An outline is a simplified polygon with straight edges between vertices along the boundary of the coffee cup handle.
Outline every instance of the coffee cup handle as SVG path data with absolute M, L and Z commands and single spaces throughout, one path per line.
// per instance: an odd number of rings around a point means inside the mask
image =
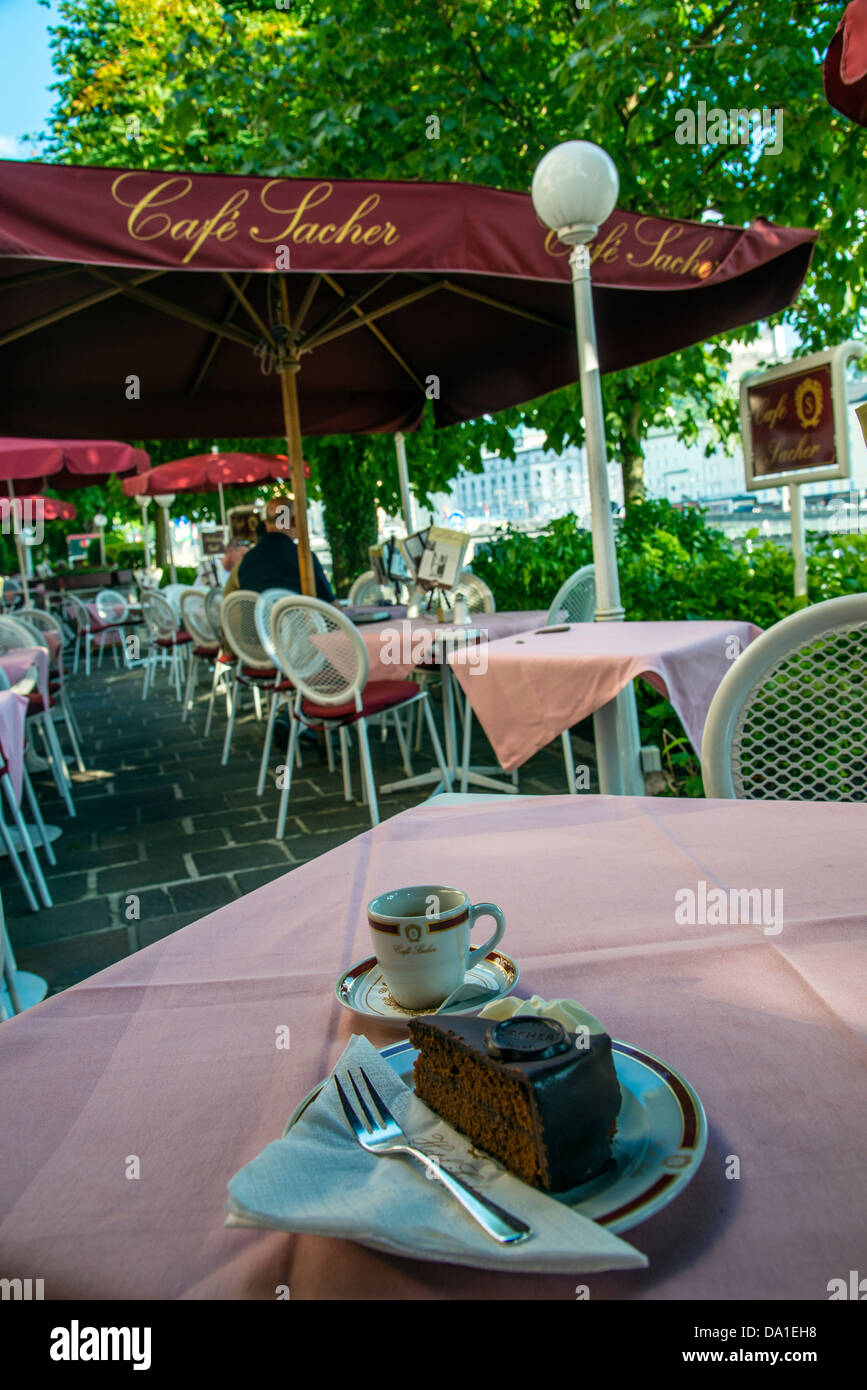
M 482 946 L 470 950 L 467 964 L 470 968 L 478 961 L 482 959 L 499 943 L 503 936 L 506 924 L 504 915 L 500 908 L 491 903 L 485 902 L 470 906 L 469 921 L 469 928 L 470 934 L 478 917 L 489 916 L 494 918 L 497 924 L 496 930 L 489 940 Z

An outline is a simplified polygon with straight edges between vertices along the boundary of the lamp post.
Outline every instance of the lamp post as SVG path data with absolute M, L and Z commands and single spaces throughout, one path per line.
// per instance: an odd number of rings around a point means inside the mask
M 93 524 L 97 527 L 99 534 L 100 560 L 100 565 L 103 570 L 106 566 L 106 558 L 104 529 L 108 522 L 108 518 L 103 513 L 98 513 L 93 518 Z
M 171 531 L 171 524 L 169 514 L 169 509 L 175 499 L 175 494 L 155 495 L 154 499 L 158 506 L 163 509 L 165 517 L 169 562 L 171 581 L 174 585 L 177 581 L 176 572 L 173 555 Z
M 574 297 L 580 382 L 584 418 L 597 603 L 596 622 L 622 622 L 626 614 L 621 604 L 609 486 L 603 407 L 587 245 L 614 210 L 619 190 L 618 170 L 609 155 L 597 145 L 584 141 L 569 141 L 550 150 L 536 168 L 532 183 L 532 201 L 539 218 L 571 249 L 569 257 Z M 644 794 L 639 731 L 633 683 L 594 715 L 600 791 L 613 794 Z
M 144 565 L 145 569 L 150 569 L 150 551 L 148 534 L 147 511 L 151 501 L 151 497 L 147 495 L 138 495 L 136 498 L 142 510 L 142 528 L 144 551 Z

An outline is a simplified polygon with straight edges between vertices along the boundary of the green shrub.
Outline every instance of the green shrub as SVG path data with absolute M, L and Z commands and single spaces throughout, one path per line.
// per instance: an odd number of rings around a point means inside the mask
M 133 569 L 141 568 L 144 564 L 144 552 L 141 544 L 132 544 L 124 541 L 114 542 L 107 540 L 105 545 L 106 561 L 106 568 L 113 569 Z M 101 568 L 99 540 L 97 539 L 90 542 L 88 546 L 87 559 L 88 567 Z
M 196 574 L 196 567 L 176 566 L 176 574 L 177 578 L 176 582 L 192 586 L 195 584 Z M 168 566 L 163 567 L 163 574 L 160 583 L 160 587 L 165 587 L 172 582 L 170 570 Z
M 737 546 L 698 509 L 678 510 L 665 500 L 652 500 L 633 506 L 617 529 L 616 542 L 622 601 L 629 620 L 725 619 L 751 621 L 766 629 L 802 605 L 793 596 L 793 558 L 789 550 L 751 530 L 742 546 Z M 474 556 L 472 569 L 490 585 L 500 610 L 546 609 L 568 575 L 593 559 L 590 533 L 582 529 L 573 515 L 554 520 L 533 538 L 508 526 Z M 642 743 L 659 745 L 663 754 L 670 794 L 703 796 L 699 762 L 671 705 L 642 682 L 636 682 Z M 808 537 L 808 589 L 811 602 L 867 590 L 867 535 Z M 588 720 L 581 734 L 592 739 L 592 724 Z

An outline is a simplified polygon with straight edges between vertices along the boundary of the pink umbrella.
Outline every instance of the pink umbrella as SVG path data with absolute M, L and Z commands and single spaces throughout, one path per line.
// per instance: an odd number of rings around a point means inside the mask
M 128 496 L 150 496 L 181 492 L 219 492 L 221 516 L 224 525 L 226 520 L 222 488 L 229 485 L 252 485 L 274 480 L 291 479 L 291 464 L 286 455 L 211 452 L 164 463 L 147 472 L 124 480 L 122 486 Z M 304 462 L 304 476 L 310 477 L 309 466 Z
M 10 514 L 14 516 L 16 512 L 26 518 L 36 517 L 46 521 L 61 520 L 74 520 L 78 514 L 74 504 L 52 497 L 16 494 L 14 498 L 0 497 L 0 522 L 6 523 Z
M 827 101 L 837 110 L 862 126 L 867 126 L 867 0 L 850 0 L 829 47 L 824 62 L 824 82 Z
M 58 440 L 27 438 L 0 438 L 0 480 L 6 480 L 9 499 L 15 499 L 14 481 L 26 481 L 28 494 L 47 485 L 61 490 L 104 483 L 111 474 L 145 470 L 150 462 L 146 451 L 121 442 L 102 440 Z M 15 527 L 15 537 L 25 601 L 30 602 L 20 530 Z

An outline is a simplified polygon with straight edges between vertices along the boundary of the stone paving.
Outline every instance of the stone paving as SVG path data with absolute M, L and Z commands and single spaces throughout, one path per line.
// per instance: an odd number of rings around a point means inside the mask
M 255 719 L 249 694 L 237 721 L 229 765 L 220 764 L 226 704 L 218 704 L 209 738 L 204 737 L 206 695 L 202 692 L 186 723 L 165 674 L 159 672 L 152 696 L 142 702 L 142 670 L 116 671 L 107 661 L 101 672 L 69 679 L 67 687 L 81 726 L 86 773 L 72 772 L 77 818 L 69 819 L 48 773 L 32 775 L 45 820 L 64 831 L 54 845 L 57 866 L 41 865 L 55 906 L 32 913 L 7 858 L 0 861 L 0 891 L 19 968 L 37 972 L 55 993 L 327 851 L 369 828 L 369 815 L 361 798 L 357 755 L 353 749 L 353 803 L 344 801 L 341 771 L 329 773 L 323 749 L 304 743 L 303 766 L 294 776 L 285 838 L 275 840 L 278 792 L 272 775 L 260 800 L 255 792 L 264 726 Z M 559 738 L 521 770 L 520 791 L 561 794 L 566 789 Z M 393 728 L 384 743 L 371 727 L 371 745 L 377 785 L 403 777 Z M 422 789 L 379 798 L 382 820 L 422 801 L 428 793 Z M 473 761 L 490 764 L 493 756 L 475 720 Z M 591 790 L 596 790 L 591 746 L 575 736 L 575 760 L 591 765 Z M 414 771 L 425 771 L 433 762 L 426 739 L 414 759 Z M 284 758 L 275 752 L 272 769 Z

